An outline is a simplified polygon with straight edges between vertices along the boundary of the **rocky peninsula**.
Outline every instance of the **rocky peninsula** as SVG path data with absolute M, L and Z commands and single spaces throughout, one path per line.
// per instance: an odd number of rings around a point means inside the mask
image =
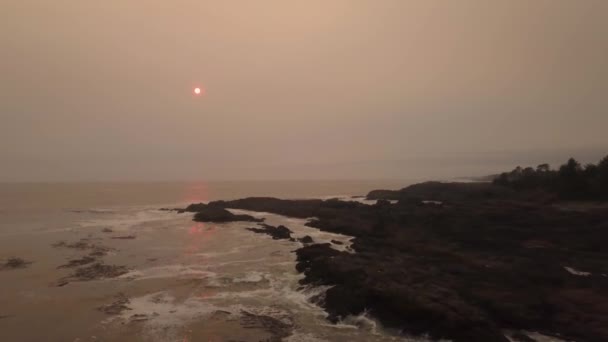
M 533 341 L 520 331 L 534 331 L 577 341 L 608 341 L 608 206 L 590 205 L 569 206 L 559 196 L 544 189 L 522 190 L 507 186 L 503 183 L 454 183 L 426 182 L 395 191 L 381 190 L 369 192 L 367 199 L 377 201 L 373 205 L 341 200 L 286 200 L 263 197 L 214 202 L 198 206 L 205 212 L 228 208 L 271 213 L 300 218 L 311 218 L 308 224 L 321 230 L 353 236 L 353 253 L 337 251 L 328 244 L 309 244 L 297 250 L 297 269 L 305 275 L 302 284 L 332 285 L 319 303 L 329 314 L 329 319 L 335 323 L 347 316 L 367 312 L 384 324 L 411 335 L 426 334 L 437 339 L 486 342 L 514 340 Z M 251 216 L 241 218 L 251 222 Z

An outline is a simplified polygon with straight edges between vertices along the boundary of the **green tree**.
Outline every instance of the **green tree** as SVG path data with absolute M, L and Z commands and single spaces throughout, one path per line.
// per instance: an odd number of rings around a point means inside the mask
M 581 197 L 586 190 L 586 185 L 582 176 L 582 168 L 579 162 L 577 162 L 574 158 L 570 158 L 567 163 L 561 166 L 558 172 L 558 190 L 561 195 L 566 198 L 573 199 Z
M 595 177 L 595 181 L 593 185 L 595 191 L 598 195 L 599 198 L 608 200 L 608 156 L 606 156 L 598 163 Z
M 550 167 L 549 164 L 546 163 L 538 165 L 536 171 L 539 173 L 545 173 L 550 171 Z

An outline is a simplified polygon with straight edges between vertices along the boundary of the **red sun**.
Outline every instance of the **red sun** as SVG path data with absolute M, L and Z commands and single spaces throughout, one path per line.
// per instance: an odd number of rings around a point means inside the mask
M 197 87 L 193 88 L 193 94 L 196 96 L 201 96 L 205 94 L 205 89 L 201 87 Z

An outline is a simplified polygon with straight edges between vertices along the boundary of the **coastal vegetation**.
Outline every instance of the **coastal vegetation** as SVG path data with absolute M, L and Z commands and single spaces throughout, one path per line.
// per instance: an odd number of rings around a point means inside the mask
M 523 168 L 519 166 L 509 172 L 502 173 L 493 180 L 494 184 L 511 188 L 519 191 L 524 190 L 540 190 L 557 195 L 560 199 L 577 200 L 608 200 L 608 155 L 595 164 L 591 163 L 584 166 L 571 157 L 567 162 L 556 169 L 552 169 L 548 164 L 540 164 L 536 168 L 530 167 Z

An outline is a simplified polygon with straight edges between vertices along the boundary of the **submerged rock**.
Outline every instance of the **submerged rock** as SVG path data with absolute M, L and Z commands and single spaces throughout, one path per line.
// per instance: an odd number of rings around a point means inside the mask
M 126 235 L 124 236 L 114 236 L 110 238 L 113 239 L 118 239 L 123 240 L 134 239 L 137 237 L 134 235 Z
M 265 224 L 261 224 L 261 228 L 256 228 L 254 227 L 245 229 L 258 233 L 266 234 L 272 236 L 272 238 L 276 240 L 281 239 L 292 239 L 291 234 L 293 232 L 286 227 L 281 225 L 277 227 Z
M 101 262 L 97 262 L 90 265 L 76 269 L 74 273 L 64 280 L 81 281 L 88 281 L 107 278 L 114 278 L 124 274 L 128 273 L 129 269 L 125 266 L 108 265 Z
M 69 243 L 65 241 L 60 241 L 52 244 L 53 247 L 58 248 L 66 248 L 79 250 L 83 251 L 90 250 L 89 257 L 98 257 L 105 256 L 108 252 L 112 250 L 112 249 L 95 243 L 91 243 L 89 239 L 84 238 L 76 242 Z
M 88 264 L 96 261 L 98 259 L 88 256 L 81 257 L 83 258 L 68 260 L 70 261 L 66 264 L 57 267 L 60 268 L 71 268 L 80 266 Z
M 0 270 L 8 270 L 19 269 L 27 267 L 27 266 L 33 262 L 30 262 L 18 257 L 9 257 L 4 264 L 0 266 Z
M 298 239 L 299 242 L 306 244 L 310 244 L 314 243 L 314 240 L 308 235 Z
M 81 239 L 80 241 L 71 243 L 67 243 L 66 241 L 59 241 L 51 245 L 54 247 L 59 248 L 69 248 L 83 250 L 88 249 L 93 247 L 88 241 L 87 239 Z
M 271 337 L 266 341 L 271 342 L 281 342 L 285 338 L 292 334 L 293 326 L 292 322 L 288 323 L 270 316 L 254 314 L 243 310 L 241 312 L 240 323 L 244 328 L 255 329 L 261 329 L 270 333 Z
M 123 293 L 119 293 L 116 297 L 115 301 L 109 304 L 96 308 L 100 311 L 106 314 L 111 315 L 117 315 L 121 313 L 126 310 L 132 310 L 127 306 L 130 302 L 129 298 L 124 295 Z

